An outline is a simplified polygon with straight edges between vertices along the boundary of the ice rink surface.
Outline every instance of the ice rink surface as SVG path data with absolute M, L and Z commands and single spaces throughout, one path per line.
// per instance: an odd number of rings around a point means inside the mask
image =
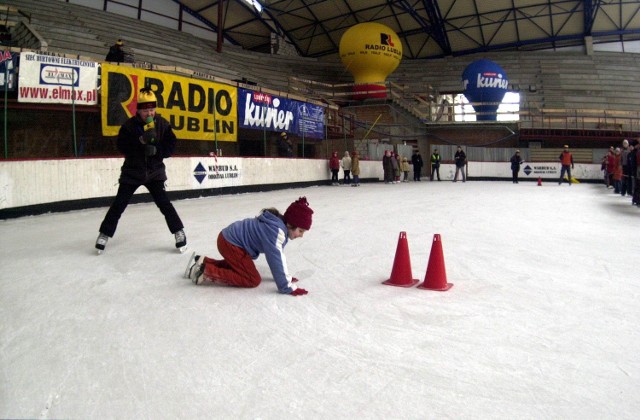
M 78 419 L 636 419 L 640 410 L 640 277 L 638 269 L 640 209 L 602 185 L 521 182 L 427 182 L 392 185 L 364 184 L 360 187 L 317 187 L 174 201 L 185 224 L 190 250 L 180 255 L 159 211 L 153 203 L 129 206 L 104 254 L 97 256 L 93 245 L 106 208 L 51 214 L 0 221 L 0 418 Z M 256 261 L 264 282 L 255 290 L 195 285 L 181 277 L 192 250 L 217 258 L 215 240 L 220 229 L 237 219 L 254 216 L 265 206 L 283 210 L 299 196 L 306 196 L 315 213 L 311 230 L 285 247 L 290 271 L 310 293 L 299 298 L 278 294 L 263 256 Z M 400 232 L 406 232 L 413 277 L 423 282 L 434 234 L 441 235 L 447 280 L 455 286 L 445 292 L 382 285 L 391 275 Z

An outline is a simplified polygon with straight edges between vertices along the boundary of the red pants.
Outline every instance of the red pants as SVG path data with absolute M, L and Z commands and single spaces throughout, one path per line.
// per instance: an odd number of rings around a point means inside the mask
M 232 244 L 225 239 L 221 232 L 217 239 L 217 246 L 220 253 L 224 259 L 222 261 L 205 257 L 204 262 L 205 267 L 204 274 L 205 278 L 216 283 L 220 283 L 232 286 L 250 288 L 257 287 L 261 282 L 261 277 L 255 266 L 253 260 L 245 250 Z

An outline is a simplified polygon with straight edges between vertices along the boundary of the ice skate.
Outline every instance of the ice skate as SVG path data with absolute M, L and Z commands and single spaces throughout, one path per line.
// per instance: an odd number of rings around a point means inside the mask
M 191 278 L 194 272 L 203 270 L 203 266 L 204 258 L 194 252 L 193 252 L 189 260 L 184 273 L 184 278 Z
M 97 249 L 97 254 L 99 255 L 104 251 L 109 238 L 108 236 L 102 233 L 99 233 L 98 237 L 95 244 L 95 248 Z
M 187 249 L 187 243 L 186 236 L 183 229 L 182 231 L 182 229 L 174 233 L 175 236 L 176 246 L 180 253 L 184 253 Z
M 192 267 L 189 272 L 189 277 L 191 280 L 195 285 L 199 285 L 203 283 L 205 279 L 204 278 L 204 264 L 200 264 L 194 263 Z

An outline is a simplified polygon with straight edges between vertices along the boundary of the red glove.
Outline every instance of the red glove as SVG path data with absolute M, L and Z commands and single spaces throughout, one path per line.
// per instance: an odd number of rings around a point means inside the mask
M 292 296 L 299 296 L 308 294 L 308 291 L 304 289 L 300 288 L 294 289 L 291 293 Z
M 294 283 L 298 282 L 300 280 L 295 277 L 292 277 L 292 278 L 291 282 Z

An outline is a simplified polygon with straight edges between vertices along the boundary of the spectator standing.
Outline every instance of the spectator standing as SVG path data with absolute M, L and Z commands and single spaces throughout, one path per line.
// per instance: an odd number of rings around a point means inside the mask
M 281 157 L 293 157 L 293 145 L 286 132 L 282 132 L 278 141 L 277 148 L 278 146 L 278 155 Z
M 632 150 L 629 146 L 629 141 L 625 138 L 622 143 L 621 156 L 622 177 L 621 184 L 620 194 L 624 197 L 627 193 L 631 195 L 631 179 L 628 164 L 628 156 L 631 150 Z
M 110 62 L 120 63 L 125 62 L 126 55 L 124 49 L 124 42 L 122 39 L 118 39 L 115 44 L 111 46 L 105 58 L 105 61 Z
M 354 181 L 352 185 L 354 187 L 359 187 L 360 185 L 360 177 L 359 179 L 360 171 L 360 161 L 359 156 L 357 151 L 353 151 L 352 156 L 352 169 L 353 181 Z
M 621 186 L 623 177 L 623 173 L 621 161 L 622 157 L 621 154 L 621 150 L 619 147 L 615 149 L 614 160 L 613 179 L 614 193 L 617 194 L 621 193 Z
M 135 191 L 141 186 L 145 186 L 152 196 L 155 203 L 165 218 L 166 223 L 170 231 L 175 237 L 175 245 L 182 253 L 186 248 L 186 237 L 183 224 L 174 207 L 171 203 L 165 191 L 165 183 L 167 176 L 163 159 L 169 158 L 174 152 L 177 140 L 168 121 L 156 113 L 156 96 L 149 88 L 142 88 L 138 96 L 136 115 L 127 120 L 121 127 L 117 139 L 117 147 L 125 156 L 119 180 L 119 187 L 116 196 L 99 228 L 99 233 L 95 246 L 100 254 L 105 249 L 108 239 L 114 236 L 120 217 L 128 205 Z
M 466 155 L 461 146 L 458 146 L 456 152 L 454 156 L 454 160 L 456 168 L 454 177 L 453 182 L 457 182 L 458 173 L 461 172 L 462 178 L 462 182 L 466 182 L 465 167 L 467 159 Z
M 393 168 L 393 183 L 399 183 L 400 179 L 400 167 L 399 154 L 397 153 L 391 153 L 391 160 Z
M 340 168 L 340 160 L 338 156 L 338 152 L 334 151 L 332 154 L 331 158 L 329 160 L 329 166 L 332 176 L 331 181 L 333 186 L 334 185 L 339 185 L 338 176 Z
M 343 185 L 347 185 L 351 183 L 351 178 L 350 173 L 351 175 L 352 161 L 350 155 L 348 151 L 345 151 L 343 157 L 341 161 L 341 166 L 343 169 Z
M 413 173 L 414 181 L 420 181 L 421 179 L 421 173 L 423 165 L 423 160 L 418 150 L 415 150 L 412 156 Z
M 518 177 L 520 169 L 520 167 L 523 161 L 521 157 L 520 156 L 520 151 L 516 150 L 514 154 L 510 159 L 511 163 L 512 177 L 512 182 L 515 183 L 519 183 Z
M 564 179 L 564 175 L 566 172 L 569 185 L 571 186 L 572 183 L 571 170 L 574 166 L 573 156 L 569 150 L 569 146 L 564 144 L 564 149 L 559 156 L 559 160 L 561 164 L 561 169 L 560 178 L 558 184 L 561 185 Z
M 434 175 L 437 175 L 437 181 L 441 181 L 440 177 L 439 170 L 441 159 L 441 157 L 439 153 L 437 148 L 436 147 L 431 155 L 430 159 L 431 163 L 431 173 L 430 180 L 433 181 L 434 179 Z
M 283 216 L 276 208 L 263 209 L 257 217 L 237 221 L 224 228 L 217 237 L 217 248 L 223 259 L 218 260 L 204 256 L 193 254 L 187 266 L 184 276 L 191 279 L 194 284 L 199 285 L 205 282 L 210 282 L 222 285 L 249 288 L 257 287 L 262 280 L 253 260 L 264 254 L 275 282 L 280 293 L 294 296 L 305 295 L 307 291 L 294 285 L 298 280 L 289 274 L 284 251 L 288 241 L 303 237 L 311 227 L 313 210 L 309 206 L 306 197 L 301 197 L 288 207 Z
M 633 196 L 633 202 L 640 208 L 640 141 L 636 140 L 635 148 L 636 164 L 636 181 Z
M 384 179 L 385 184 L 393 183 L 394 170 L 393 167 L 391 151 L 389 150 L 385 150 L 382 160 Z
M 407 157 L 401 156 L 400 155 L 401 161 L 401 170 L 403 174 L 403 178 L 402 182 L 408 182 L 408 177 L 410 168 L 409 163 Z
M 636 176 L 637 174 L 638 163 L 637 156 L 638 145 L 638 141 L 634 139 L 630 143 L 630 150 L 628 156 L 628 161 L 630 184 L 630 189 L 627 193 L 632 196 L 632 204 L 637 204 L 636 199 L 636 190 L 638 189 Z
M 613 175 L 615 167 L 615 151 L 613 146 L 612 145 L 609 149 L 606 160 L 607 184 L 607 188 L 613 188 Z

